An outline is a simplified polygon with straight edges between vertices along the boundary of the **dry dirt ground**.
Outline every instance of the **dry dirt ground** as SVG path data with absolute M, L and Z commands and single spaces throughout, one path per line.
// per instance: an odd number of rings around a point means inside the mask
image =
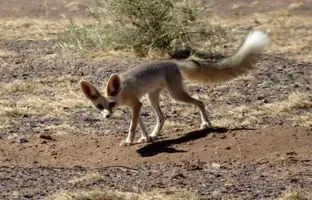
M 0 46 L 1 116 L 0 133 L 0 199 L 42 199 L 59 192 L 101 189 L 116 189 L 121 191 L 140 192 L 163 188 L 180 188 L 193 191 L 204 199 L 216 199 L 220 196 L 231 199 L 276 199 L 284 192 L 290 189 L 312 190 L 312 103 L 311 98 L 312 62 L 291 58 L 286 54 L 266 54 L 259 63 L 256 70 L 247 75 L 224 84 L 211 85 L 190 83 L 188 88 L 191 94 L 204 99 L 211 116 L 215 128 L 199 130 L 199 116 L 196 110 L 184 104 L 171 100 L 164 91 L 162 106 L 168 119 L 160 140 L 150 144 L 139 144 L 127 147 L 120 147 L 118 143 L 125 138 L 131 115 L 127 109 L 120 109 L 112 120 L 103 120 L 79 92 L 78 82 L 81 78 L 91 80 L 96 85 L 103 85 L 103 81 L 110 73 L 124 71 L 147 60 L 110 58 L 99 61 L 61 54 L 55 40 L 26 40 L 22 38 L 6 39 L 1 35 Z M 0 1 L 1 17 L 42 17 L 50 19 L 79 15 L 83 16 L 81 9 L 85 8 L 85 2 L 53 1 L 53 5 L 49 5 L 48 1 L 24 1 Z M 287 8 L 293 10 L 293 14 L 311 15 L 311 1 L 307 0 L 300 3 L 291 1 L 277 1 L 269 7 L 267 3 L 253 1 L 211 1 L 216 14 L 225 13 L 231 17 L 237 17 L 258 11 L 265 12 L 280 8 Z M 154 118 L 150 106 L 145 106 L 142 115 L 150 131 L 154 125 Z M 312 34 L 312 25 L 304 28 Z

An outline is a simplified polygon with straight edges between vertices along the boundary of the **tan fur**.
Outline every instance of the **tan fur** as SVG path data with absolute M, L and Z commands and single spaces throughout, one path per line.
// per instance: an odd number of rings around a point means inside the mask
M 110 117 L 116 107 L 125 105 L 131 107 L 133 114 L 128 135 L 125 141 L 122 142 L 122 145 L 129 145 L 133 143 L 138 123 L 142 132 L 139 142 L 156 140 L 164 124 L 165 119 L 159 105 L 159 95 L 162 89 L 166 88 L 173 98 L 188 103 L 195 105 L 199 109 L 202 123 L 200 128 L 203 128 L 211 126 L 206 113 L 204 103 L 191 97 L 184 89 L 183 79 L 185 78 L 200 81 L 211 82 L 225 80 L 232 78 L 246 72 L 254 67 L 262 52 L 268 40 L 266 35 L 259 30 L 250 34 L 236 53 L 232 56 L 215 63 L 211 63 L 206 61 L 192 60 L 167 60 L 157 61 L 134 68 L 120 75 L 112 74 L 109 79 L 105 89 L 104 96 L 91 84 L 86 81 L 81 81 L 80 84 L 82 91 L 86 96 L 102 113 L 105 118 Z M 142 105 L 139 98 L 148 93 L 148 97 L 157 117 L 157 125 L 149 136 L 143 122 L 140 116 Z

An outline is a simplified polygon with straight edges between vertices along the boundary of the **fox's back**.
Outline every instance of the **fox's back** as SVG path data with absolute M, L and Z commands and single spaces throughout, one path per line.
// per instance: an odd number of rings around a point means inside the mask
M 171 61 L 165 60 L 163 61 L 156 61 L 140 66 L 138 66 L 125 72 L 126 73 L 121 74 L 122 85 L 122 89 L 137 93 L 141 96 L 148 92 L 161 88 L 165 87 L 167 82 L 168 78 L 173 79 L 176 77 L 181 77 L 181 74 L 179 70 L 177 65 Z

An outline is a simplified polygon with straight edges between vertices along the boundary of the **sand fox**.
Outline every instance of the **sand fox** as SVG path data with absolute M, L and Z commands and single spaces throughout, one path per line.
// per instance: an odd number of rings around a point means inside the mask
M 82 91 L 86 96 L 102 114 L 105 118 L 109 118 L 118 106 L 129 106 L 133 113 L 128 135 L 126 140 L 122 141 L 120 145 L 130 145 L 133 143 L 136 129 L 139 123 L 142 134 L 137 142 L 153 141 L 157 138 L 164 124 L 165 118 L 159 106 L 159 96 L 162 89 L 166 88 L 171 96 L 175 99 L 183 102 L 192 104 L 198 107 L 201 115 L 201 128 L 211 127 L 211 124 L 206 113 L 204 103 L 191 97 L 184 88 L 183 79 L 188 79 L 208 82 L 215 81 L 226 80 L 239 75 L 254 67 L 268 41 L 267 35 L 261 31 L 253 31 L 247 37 L 241 46 L 235 54 L 229 57 L 216 62 L 210 62 L 206 61 L 189 59 L 183 60 L 167 60 L 155 61 L 145 65 L 136 67 L 119 75 L 114 73 L 110 76 L 104 91 L 104 95 L 90 83 L 84 80 L 80 81 L 80 86 Z M 142 104 L 139 99 L 146 94 L 157 116 L 157 123 L 154 129 L 149 136 L 140 115 Z

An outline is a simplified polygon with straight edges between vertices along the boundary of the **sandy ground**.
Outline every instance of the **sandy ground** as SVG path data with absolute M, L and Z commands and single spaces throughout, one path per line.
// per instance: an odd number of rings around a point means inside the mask
M 116 117 L 109 121 L 103 120 L 90 105 L 77 108 L 66 105 L 54 109 L 61 109 L 64 116 L 25 114 L 15 116 L 8 126 L 2 126 L 0 130 L 0 199 L 41 199 L 59 191 L 68 190 L 114 189 L 137 192 L 167 187 L 184 188 L 191 190 L 207 198 L 219 193 L 229 198 L 250 199 L 273 199 L 289 188 L 311 189 L 312 181 L 312 126 L 302 126 L 282 116 L 267 113 L 253 116 L 252 122 L 242 126 L 217 127 L 199 131 L 199 116 L 196 110 L 183 114 L 184 104 L 169 100 L 162 103 L 162 107 L 168 119 L 160 140 L 150 144 L 138 144 L 127 147 L 119 146 L 120 141 L 125 138 L 129 123 L 130 115 L 127 109 L 121 109 Z M 120 72 L 146 61 L 137 59 L 127 60 L 110 59 L 99 61 L 62 56 L 58 54 L 55 41 L 9 40 L 2 39 L 0 43 L 0 48 L 11 54 L 1 55 L 0 81 L 2 85 L 17 82 L 28 83 L 36 80 L 43 84 L 45 88 L 35 87 L 42 94 L 53 101 L 58 101 L 57 92 L 66 93 L 66 89 L 58 91 L 53 86 L 64 83 L 58 77 L 70 77 L 69 84 L 77 86 L 74 90 L 79 90 L 78 81 L 84 77 L 99 85 L 103 85 L 103 79 L 113 72 Z M 254 78 L 235 80 L 222 87 L 204 84 L 189 84 L 190 94 L 209 95 L 209 101 L 205 102 L 211 111 L 211 118 L 217 120 L 223 116 L 214 109 L 222 105 L 237 106 L 257 102 L 261 105 L 283 101 L 293 92 L 311 93 L 311 63 L 298 60 L 287 59 L 287 55 L 265 55 L 250 76 Z M 65 1 L 53 1 L 50 5 L 37 1 L 22 1 L 15 0 L 14 4 L 8 1 L 0 1 L 0 12 L 3 17 L 29 17 L 58 18 L 78 15 L 83 16 L 82 11 L 85 7 L 83 1 L 75 5 Z M 252 7 L 253 1 L 219 1 L 213 4 L 215 11 L 220 13 L 228 11 L 227 15 L 239 16 L 257 11 L 264 12 L 291 5 L 293 1 L 277 1 L 271 7 L 262 2 L 257 4 L 257 8 Z M 4 92 L 1 102 L 4 106 L 8 99 L 16 103 L 25 96 L 19 93 L 20 89 L 15 92 Z M 142 113 L 149 130 L 154 127 L 154 117 L 148 105 Z M 305 7 L 293 5 L 295 14 L 311 14 L 311 1 L 305 0 Z M 296 115 L 311 113 L 311 108 L 298 107 Z M 226 94 L 240 94 L 234 98 L 219 98 Z M 162 99 L 169 99 L 165 92 Z M 54 127 L 64 127 L 61 130 Z M 77 9 L 68 10 L 73 7 Z

